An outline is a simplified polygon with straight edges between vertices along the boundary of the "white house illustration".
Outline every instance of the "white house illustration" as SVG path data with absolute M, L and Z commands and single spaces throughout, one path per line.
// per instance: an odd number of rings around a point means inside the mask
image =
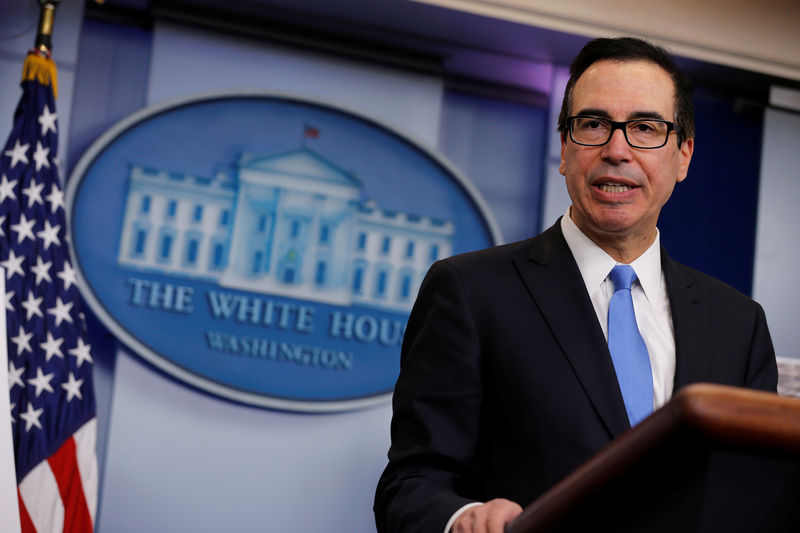
M 363 184 L 354 176 L 306 147 L 271 156 L 257 157 L 244 153 L 235 164 L 234 179 L 221 172 L 212 179 L 134 165 L 130 167 L 129 184 L 118 256 L 119 265 L 163 274 L 212 280 L 221 286 L 340 305 L 361 305 L 399 311 L 409 310 L 425 272 L 434 260 L 452 254 L 453 222 L 381 209 L 373 202 L 362 202 Z

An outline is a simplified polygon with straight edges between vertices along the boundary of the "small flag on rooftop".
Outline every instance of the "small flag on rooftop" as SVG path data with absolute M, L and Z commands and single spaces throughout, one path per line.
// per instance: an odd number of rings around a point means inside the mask
M 304 124 L 304 138 L 310 138 L 317 139 L 319 136 L 319 129 L 316 127 L 309 124 Z

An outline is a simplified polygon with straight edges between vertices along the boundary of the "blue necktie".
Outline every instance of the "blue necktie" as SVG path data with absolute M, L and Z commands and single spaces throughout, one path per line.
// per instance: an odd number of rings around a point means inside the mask
M 653 400 L 653 387 L 651 367 L 648 352 L 643 339 L 639 332 L 636 322 L 631 294 L 631 285 L 637 278 L 636 273 L 630 265 L 616 265 L 609 275 L 615 291 L 609 303 L 608 320 L 608 345 L 631 426 L 635 425 L 652 412 Z

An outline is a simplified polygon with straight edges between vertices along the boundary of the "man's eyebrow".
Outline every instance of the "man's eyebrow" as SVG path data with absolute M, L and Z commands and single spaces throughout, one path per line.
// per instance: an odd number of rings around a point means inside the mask
M 586 108 L 581 110 L 575 115 L 586 116 L 592 116 L 600 118 L 606 118 L 610 119 L 611 118 L 610 114 L 606 111 L 601 109 L 593 108 Z
M 655 111 L 639 111 L 632 113 L 628 116 L 628 120 L 640 119 L 654 119 L 665 120 L 662 114 Z
M 629 114 L 626 120 L 647 119 L 652 119 L 665 120 L 662 114 L 656 111 L 646 110 L 636 111 Z M 611 119 L 611 115 L 606 110 L 595 108 L 586 108 L 581 110 L 575 115 L 586 116 L 594 116 L 594 117 Z

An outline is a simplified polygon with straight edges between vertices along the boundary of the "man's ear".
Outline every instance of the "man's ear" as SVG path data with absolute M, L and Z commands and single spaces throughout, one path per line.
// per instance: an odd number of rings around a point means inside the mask
M 677 182 L 681 182 L 686 178 L 694 147 L 694 138 L 692 137 L 684 140 L 679 149 L 679 157 L 680 159 L 677 178 Z
M 560 134 L 561 144 L 561 159 L 560 164 L 558 169 L 560 174 L 565 175 L 566 170 L 565 163 L 565 159 L 566 139 L 564 133 Z

